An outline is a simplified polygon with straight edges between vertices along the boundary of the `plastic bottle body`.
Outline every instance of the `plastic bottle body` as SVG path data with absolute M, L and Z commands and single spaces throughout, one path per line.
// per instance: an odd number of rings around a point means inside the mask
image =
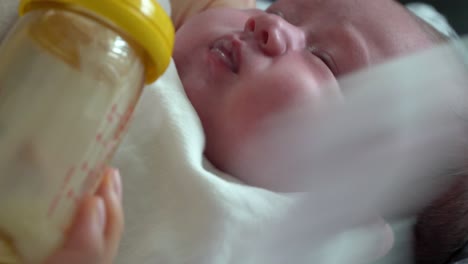
M 140 50 L 115 30 L 87 15 L 62 9 L 39 9 L 30 12 L 19 20 L 0 48 L 0 245 L 7 240 L 21 260 L 30 263 L 35 263 L 42 260 L 62 242 L 64 232 L 69 225 L 78 201 L 87 192 L 93 192 L 97 186 L 106 164 L 119 144 L 140 94 L 145 80 L 145 69 Z

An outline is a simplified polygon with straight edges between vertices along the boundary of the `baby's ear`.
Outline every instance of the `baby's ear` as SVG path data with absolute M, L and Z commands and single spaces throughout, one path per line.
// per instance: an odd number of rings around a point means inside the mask
M 171 6 L 172 12 L 171 16 L 173 21 L 176 28 L 177 29 L 191 16 L 206 10 L 210 8 L 220 7 L 233 8 L 246 9 L 251 8 L 255 8 L 256 4 L 256 0 L 171 0 Z

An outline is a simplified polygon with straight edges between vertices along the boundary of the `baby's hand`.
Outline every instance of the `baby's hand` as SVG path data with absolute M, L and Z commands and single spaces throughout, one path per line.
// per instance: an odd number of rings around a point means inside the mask
M 121 187 L 120 174 L 115 170 L 109 169 L 104 177 L 98 190 L 95 195 L 85 198 L 77 212 L 74 222 L 68 233 L 68 236 L 63 246 L 44 263 L 46 264 L 109 264 L 113 262 L 117 252 L 123 228 L 123 212 L 121 202 Z

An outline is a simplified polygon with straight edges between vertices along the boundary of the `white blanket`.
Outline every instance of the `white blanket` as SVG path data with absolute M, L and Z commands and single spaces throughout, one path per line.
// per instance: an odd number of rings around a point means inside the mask
M 186 97 L 173 63 L 166 74 L 156 83 L 146 88 L 137 109 L 129 132 L 113 161 L 113 165 L 120 169 L 123 177 L 126 229 L 116 263 L 195 264 L 211 264 L 246 263 L 249 259 L 249 243 L 254 243 L 255 238 L 262 235 L 265 224 L 286 212 L 292 201 L 292 197 L 287 197 L 264 190 L 242 185 L 233 178 L 212 168 L 203 156 L 204 136 L 197 116 Z M 320 255 L 324 258 L 319 263 L 351 263 L 348 254 L 337 254 L 356 242 L 357 236 L 343 236 Z M 1 0 L 0 5 L 0 36 L 15 17 L 16 0 Z M 372 244 L 375 238 L 364 231 L 362 238 Z M 362 247 L 372 251 L 372 247 Z M 355 255 L 357 247 L 352 250 Z
M 265 235 L 264 229 L 272 221 L 286 213 L 295 198 L 240 184 L 233 178 L 215 169 L 203 157 L 204 137 L 199 120 L 185 94 L 173 63 L 165 74 L 157 83 L 147 87 L 136 110 L 130 130 L 115 158 L 113 164 L 120 169 L 123 177 L 126 229 L 117 263 L 214 264 L 228 264 L 248 263 L 258 256 L 249 250 L 255 248 L 255 239 Z M 335 238 L 331 243 L 327 243 L 311 257 L 317 263 L 352 263 L 352 257 L 359 258 L 378 251 L 375 247 L 380 247 L 380 233 L 372 233 L 370 228 L 345 233 Z
M 18 4 L 16 3 L 19 1 L 13 0 L 1 0 L 0 3 L 0 40 L 3 38 L 6 32 L 12 24 L 13 23 L 15 18 L 16 18 L 16 9 Z
M 213 169 L 203 158 L 204 137 L 198 118 L 185 95 L 173 64 L 165 75 L 155 84 L 147 87 L 135 114 L 130 131 L 115 158 L 114 165 L 122 170 L 124 191 L 124 204 L 127 227 L 117 263 L 231 263 L 231 250 L 235 243 L 256 235 L 262 227 L 258 224 L 280 213 L 288 202 L 288 198 L 263 190 L 241 185 L 230 177 Z

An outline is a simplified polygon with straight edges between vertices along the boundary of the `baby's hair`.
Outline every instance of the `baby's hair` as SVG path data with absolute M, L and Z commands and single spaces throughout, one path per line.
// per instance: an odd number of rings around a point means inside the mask
M 458 170 L 445 173 L 449 176 L 455 174 L 460 177 L 457 180 L 445 193 L 435 200 L 418 215 L 416 223 L 413 230 L 414 248 L 414 259 L 416 264 L 447 264 L 454 263 L 464 250 L 466 250 L 468 239 L 468 168 L 463 168 Z M 421 28 L 427 35 L 430 41 L 437 45 L 459 37 L 445 18 L 431 6 L 419 3 L 406 5 L 409 11 Z
M 418 215 L 417 221 L 414 227 L 414 245 L 415 263 L 420 264 L 447 264 L 454 260 L 456 253 L 462 251 L 466 245 L 468 240 L 468 172 L 464 170 L 458 172 L 461 176 L 444 194 L 434 201 Z

